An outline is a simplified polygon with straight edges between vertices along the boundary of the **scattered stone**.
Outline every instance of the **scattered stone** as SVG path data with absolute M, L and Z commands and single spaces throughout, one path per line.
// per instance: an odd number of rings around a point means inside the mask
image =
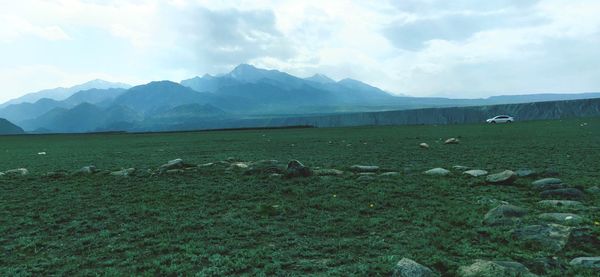
M 189 164 L 184 162 L 182 159 L 178 158 L 167 162 L 167 163 L 160 166 L 159 170 L 161 173 L 164 172 L 171 170 L 182 169 L 182 170 L 188 168 L 196 167 L 196 165 Z
M 76 174 L 93 174 L 97 172 L 99 172 L 98 171 L 96 167 L 92 165 L 88 165 L 90 166 L 85 166 L 80 169 L 79 170 L 74 173 Z
M 47 153 L 45 152 L 39 152 L 36 154 L 41 155 L 47 155 Z
M 543 207 L 561 208 L 568 209 L 579 209 L 584 208 L 583 204 L 582 203 L 578 201 L 568 200 L 543 200 L 538 202 L 538 206 L 539 205 Z
M 514 182 L 517 178 L 517 176 L 514 172 L 509 170 L 505 170 L 505 171 L 499 173 L 488 175 L 486 178 L 486 182 L 494 184 L 499 184 L 506 185 L 514 183 Z
M 424 172 L 424 174 L 431 175 L 440 176 L 444 176 L 450 174 L 450 171 L 443 168 L 433 168 L 435 169 L 431 169 Z
M 473 169 L 475 170 L 469 170 L 462 173 L 465 174 L 475 177 L 478 177 L 487 175 L 488 173 L 487 171 L 483 170 Z
M 555 224 L 544 224 L 540 225 L 531 225 L 512 230 L 512 236 L 516 239 L 523 242 L 530 243 L 540 248 L 556 252 L 562 250 L 568 241 L 573 227 L 571 227 Z
M 286 173 L 286 166 L 282 164 L 276 160 L 262 160 L 249 164 L 249 168 L 243 173 L 247 175 L 266 174 L 274 174 L 272 173 L 282 174 Z
M 2 177 L 6 174 L 4 172 L 0 172 L 0 177 Z
M 523 208 L 516 206 L 508 204 L 504 204 L 496 207 L 487 212 L 484 218 L 483 223 L 487 225 L 493 226 L 500 225 L 510 225 L 518 221 L 519 219 L 527 214 L 527 210 Z
M 426 143 L 421 143 L 420 142 L 419 147 L 424 149 L 428 149 L 431 147 Z
M 541 198 L 558 198 L 572 200 L 578 200 L 583 198 L 584 197 L 584 193 L 578 189 L 572 188 L 565 188 L 561 189 L 547 190 L 540 193 Z
M 479 204 L 485 205 L 496 204 L 509 204 L 509 202 L 485 196 L 480 196 L 479 198 L 478 196 L 476 203 Z
M 368 165 L 370 166 L 360 165 L 354 165 L 350 167 L 350 171 L 351 170 L 355 172 L 375 172 L 379 170 L 379 168 L 378 166 Z
M 565 187 L 561 180 L 557 178 L 543 178 L 545 179 L 540 179 L 533 182 L 532 185 L 533 185 L 535 189 L 545 191 L 543 190 L 547 190 L 560 189 Z
M 600 270 L 600 257 L 578 257 L 574 259 L 569 263 L 569 264 L 576 267 L 591 268 Z
M 585 190 L 587 193 L 594 194 L 599 194 L 600 192 L 600 187 L 596 186 L 592 186 L 594 187 L 591 187 Z
M 296 160 L 291 160 L 288 164 L 285 177 L 289 178 L 300 177 L 308 177 L 312 176 L 312 173 L 310 169 L 302 164 L 302 163 Z
M 215 163 L 210 162 L 208 163 L 200 164 L 199 167 L 210 167 L 215 165 Z
M 456 138 L 451 138 L 447 139 L 444 143 L 445 144 L 459 144 L 460 140 Z
M 378 176 L 385 177 L 393 177 L 400 176 L 400 173 L 398 172 L 385 172 L 381 174 Z
M 344 174 L 344 171 L 339 170 L 335 169 L 317 169 L 313 171 L 314 174 L 320 176 L 340 176 Z
M 430 269 L 410 259 L 406 258 L 402 258 L 396 265 L 392 274 L 392 277 L 430 277 L 439 276 L 439 274 L 435 273 Z
M 457 272 L 457 276 L 462 277 L 514 277 L 518 276 L 527 277 L 532 277 L 537 276 L 529 271 L 525 266 L 520 263 L 516 262 L 508 261 L 496 261 L 476 260 L 474 263 L 468 266 L 460 266 Z
M 514 172 L 516 173 L 518 177 L 532 177 L 536 175 L 536 172 L 532 170 L 528 169 L 518 169 L 518 170 Z
M 584 220 L 581 216 L 575 214 L 569 213 L 544 213 L 537 216 L 542 220 L 549 221 L 565 225 L 574 226 L 572 225 L 577 225 L 581 224 Z
M 135 172 L 137 170 L 134 168 L 129 168 L 127 169 L 123 169 L 119 171 L 115 171 L 110 173 L 110 175 L 114 176 L 118 176 L 125 177 L 129 176 Z
M 249 165 L 247 163 L 243 162 L 235 162 L 231 163 L 229 168 L 230 170 L 241 169 L 248 169 L 249 167 Z
M 19 169 L 14 169 L 8 170 L 4 172 L 4 175 L 11 176 L 24 176 L 29 174 L 29 171 L 25 168 L 17 168 Z
M 452 167 L 454 168 L 453 169 L 461 171 L 465 171 L 470 169 L 470 168 L 466 166 L 456 165 Z

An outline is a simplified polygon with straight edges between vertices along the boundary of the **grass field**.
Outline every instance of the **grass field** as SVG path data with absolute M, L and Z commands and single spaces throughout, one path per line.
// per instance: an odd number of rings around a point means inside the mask
M 511 186 L 487 185 L 482 178 L 468 178 L 456 171 L 450 176 L 439 177 L 427 176 L 421 172 L 436 167 L 450 168 L 460 165 L 496 172 L 506 169 L 529 168 L 543 175 L 556 175 L 570 185 L 585 189 L 600 184 L 600 118 L 555 121 L 523 122 L 506 125 L 403 126 L 353 128 L 228 131 L 188 133 L 19 136 L 0 137 L 0 171 L 23 167 L 31 173 L 21 177 L 0 177 L 0 275 L 100 275 L 221 276 L 237 274 L 277 276 L 317 275 L 348 276 L 389 276 L 398 260 L 408 257 L 447 276 L 453 276 L 459 267 L 478 259 L 519 261 L 532 269 L 535 258 L 552 257 L 566 268 L 537 273 L 550 276 L 597 276 L 598 272 L 570 268 L 567 263 L 575 256 L 600 256 L 600 245 L 571 243 L 556 254 L 511 239 L 510 228 L 484 226 L 481 221 L 486 212 L 502 200 L 529 209 L 523 224 L 540 222 L 536 214 L 546 211 L 535 204 L 542 198 L 529 184 L 537 178 L 520 178 Z M 357 176 L 348 173 L 342 176 L 281 179 L 258 175 L 247 175 L 212 167 L 202 168 L 175 175 L 115 177 L 101 174 L 53 179 L 41 177 L 47 172 L 61 170 L 74 171 L 91 163 L 104 171 L 134 167 L 144 172 L 177 157 L 196 165 L 230 158 L 246 161 L 275 159 L 285 162 L 295 158 L 308 166 L 346 170 L 353 164 L 378 165 L 384 171 L 398 171 L 399 177 L 379 177 L 369 182 L 356 181 Z M 600 211 L 591 209 L 579 212 L 594 235 L 600 234 Z M 600 195 L 587 193 L 583 201 L 586 206 L 600 206 Z M 443 139 L 459 136 L 461 144 L 444 146 Z M 429 143 L 431 149 L 419 149 L 420 142 Z

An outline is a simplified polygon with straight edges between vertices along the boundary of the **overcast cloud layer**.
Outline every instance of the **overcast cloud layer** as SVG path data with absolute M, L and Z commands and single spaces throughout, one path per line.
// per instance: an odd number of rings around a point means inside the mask
M 216 74 L 227 72 L 240 62 L 280 70 L 304 77 L 321 72 L 335 79 L 349 77 L 362 80 L 392 92 L 418 96 L 485 97 L 490 95 L 547 92 L 573 92 L 600 91 L 600 0 L 533 1 L 523 0 L 466 0 L 346 1 L 324 0 L 188 1 L 124 1 L 64 0 L 58 1 L 0 0 L 0 102 L 40 89 L 72 85 L 97 78 L 138 84 L 150 81 L 167 79 L 177 81 L 206 73 Z

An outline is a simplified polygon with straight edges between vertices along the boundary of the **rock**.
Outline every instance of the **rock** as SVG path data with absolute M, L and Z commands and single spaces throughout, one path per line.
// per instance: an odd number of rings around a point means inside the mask
M 499 173 L 488 175 L 486 178 L 486 182 L 493 184 L 499 184 L 506 185 L 514 183 L 514 182 L 517 178 L 517 176 L 514 172 L 509 170 L 505 170 L 505 171 Z
M 339 170 L 335 169 L 316 169 L 312 172 L 316 175 L 319 176 L 340 176 L 344 174 L 344 171 Z
M 478 177 L 487 175 L 488 173 L 487 171 L 483 170 L 473 169 L 475 170 L 469 170 L 462 173 L 465 174 L 475 177 Z
M 560 179 L 556 178 L 543 178 L 545 179 L 540 179 L 533 182 L 532 185 L 533 185 L 535 189 L 544 191 L 545 190 L 559 189 L 564 188 L 564 185 Z
M 527 210 L 523 208 L 516 206 L 508 204 L 503 204 L 505 205 L 500 205 L 492 209 L 485 214 L 483 222 L 485 225 L 489 225 L 493 226 L 498 225 L 509 225 L 514 223 L 518 221 L 519 219 L 527 214 Z
M 308 177 L 312 176 L 312 172 L 309 168 L 305 166 L 300 162 L 296 160 L 293 160 L 288 163 L 285 176 L 288 178 L 301 177 Z
M 410 259 L 406 258 L 402 258 L 396 265 L 392 274 L 392 277 L 430 277 L 439 276 L 439 274 L 434 273 L 432 270 Z
M 454 168 L 453 169 L 461 171 L 465 171 L 470 169 L 470 168 L 466 166 L 456 165 L 452 167 Z
M 159 171 L 161 172 L 165 172 L 170 170 L 183 169 L 195 167 L 198 167 L 195 165 L 189 164 L 184 162 L 182 159 L 178 158 L 167 162 L 167 163 L 160 166 Z
M 356 172 L 376 172 L 380 169 L 379 168 L 378 166 L 368 165 L 370 166 L 360 165 L 354 165 L 350 167 L 350 170 Z
M 137 170 L 134 168 L 129 168 L 127 169 L 123 169 L 119 171 L 115 171 L 110 173 L 110 175 L 114 176 L 118 176 L 125 177 L 129 176 L 135 172 Z
M 547 190 L 540 193 L 541 198 L 556 198 L 572 200 L 578 200 L 583 198 L 584 197 L 584 193 L 578 189 L 572 188 L 565 188 L 561 189 Z
M 274 173 L 281 174 L 287 173 L 286 172 L 287 167 L 276 160 L 260 160 L 249 164 L 249 168 L 243 174 L 247 175 L 268 174 L 269 175 Z
M 450 171 L 442 168 L 433 168 L 435 169 L 431 169 L 424 172 L 424 174 L 438 176 L 444 176 L 450 174 Z
M 93 174 L 98 172 L 97 168 L 95 166 L 91 165 L 89 166 L 85 166 L 80 169 L 79 170 L 74 173 L 76 174 Z
M 385 172 L 381 174 L 378 176 L 385 177 L 393 177 L 400 176 L 400 173 L 398 172 Z
M 569 239 L 572 229 L 571 227 L 555 224 L 543 224 L 541 225 L 531 225 L 512 230 L 512 237 L 522 242 L 528 243 L 547 250 L 557 252 L 563 249 Z
M 584 208 L 584 206 L 581 202 L 577 201 L 567 200 L 543 200 L 538 202 L 538 205 L 542 207 L 548 207 L 566 209 L 580 209 Z
M 576 267 L 591 268 L 595 269 L 600 270 L 600 257 L 577 257 L 572 260 L 569 264 L 572 266 Z
M 569 213 L 543 213 L 538 216 L 538 218 L 542 220 L 547 221 L 553 222 L 565 225 L 569 225 L 571 226 L 580 224 L 585 220 L 580 216 L 575 214 Z
M 594 194 L 599 194 L 600 192 L 600 187 L 596 186 L 592 186 L 594 187 L 591 187 L 585 190 L 587 193 Z
M 227 170 L 233 170 L 244 169 L 244 170 L 249 168 L 249 165 L 247 163 L 243 162 L 235 162 L 231 163 Z
M 431 147 L 426 143 L 420 143 L 419 146 L 420 148 L 427 149 Z
M 455 138 L 451 138 L 447 139 L 444 143 L 445 144 L 457 144 L 461 141 L 459 139 Z
M 29 171 L 25 168 L 17 168 L 19 169 L 14 169 L 8 170 L 4 172 L 4 175 L 9 176 L 24 176 L 29 174 Z
M 518 177 L 531 177 L 537 175 L 535 171 L 528 169 L 519 169 L 514 172 L 516 173 Z
M 475 263 L 468 266 L 460 266 L 457 272 L 457 276 L 462 277 L 515 277 L 519 276 L 526 277 L 532 277 L 537 276 L 529 271 L 525 266 L 517 262 L 507 261 L 496 261 L 476 260 Z

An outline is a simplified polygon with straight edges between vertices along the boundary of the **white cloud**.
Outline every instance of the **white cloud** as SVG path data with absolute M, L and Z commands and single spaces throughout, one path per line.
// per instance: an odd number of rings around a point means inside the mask
M 600 81 L 590 77 L 599 71 L 592 66 L 586 65 L 584 61 L 597 61 L 597 44 L 600 32 L 600 2 L 593 0 L 568 1 L 564 0 L 530 1 L 504 0 L 474 1 L 418 0 L 389 1 L 315 0 L 298 1 L 286 0 L 249 0 L 227 1 L 197 0 L 106 1 L 72 0 L 7 2 L 0 0 L 0 21 L 10 24 L 0 24 L 0 43 L 12 52 L 0 53 L 0 59 L 7 63 L 1 68 L 21 68 L 42 64 L 80 77 L 63 79 L 61 74 L 50 74 L 56 81 L 55 86 L 94 74 L 119 77 L 114 81 L 165 79 L 177 80 L 207 73 L 222 73 L 243 62 L 287 71 L 302 76 L 324 73 L 338 79 L 348 77 L 360 79 L 394 92 L 421 96 L 442 94 L 474 97 L 500 93 L 518 93 L 522 92 L 600 90 Z M 33 81 L 44 87 L 47 83 L 31 73 L 29 78 L 11 80 L 15 94 L 28 92 Z M 36 56 L 40 61 L 29 59 L 33 42 L 27 37 L 34 37 L 47 42 L 48 57 Z M 114 66 L 104 62 L 114 56 Z M 566 50 L 577 47 L 577 52 Z M 27 71 L 19 71 L 23 77 Z

